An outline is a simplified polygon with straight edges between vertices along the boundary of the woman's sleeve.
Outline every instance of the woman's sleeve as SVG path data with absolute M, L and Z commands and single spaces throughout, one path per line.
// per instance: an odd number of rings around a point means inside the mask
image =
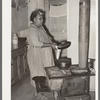
M 30 29 L 29 36 L 30 41 L 32 42 L 33 46 L 39 47 L 43 46 L 43 42 L 40 41 L 38 35 L 38 34 L 35 29 Z

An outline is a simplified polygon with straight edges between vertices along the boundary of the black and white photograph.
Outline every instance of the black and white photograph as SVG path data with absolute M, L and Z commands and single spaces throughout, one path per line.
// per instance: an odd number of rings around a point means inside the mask
M 98 56 L 97 52 L 98 47 L 97 42 L 98 42 L 97 21 L 97 0 L 11 0 L 10 15 L 10 31 L 9 35 L 10 39 L 10 54 L 9 60 L 10 58 L 10 64 L 9 68 L 10 70 L 9 74 L 10 78 L 6 84 L 10 82 L 9 87 L 10 91 L 9 94 L 10 100 L 97 100 L 97 87 L 98 61 Z M 4 77 L 8 76 L 3 74 Z M 4 89 L 5 90 L 8 88 Z

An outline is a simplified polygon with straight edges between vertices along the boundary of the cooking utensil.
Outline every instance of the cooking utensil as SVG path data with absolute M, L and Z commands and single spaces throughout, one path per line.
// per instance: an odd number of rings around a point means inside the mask
M 58 45 L 58 49 L 63 49 L 68 48 L 71 44 L 71 42 L 69 41 L 63 41 Z
M 55 60 L 56 66 L 60 68 L 61 69 L 68 69 L 71 65 L 71 58 L 60 58 L 59 60 Z

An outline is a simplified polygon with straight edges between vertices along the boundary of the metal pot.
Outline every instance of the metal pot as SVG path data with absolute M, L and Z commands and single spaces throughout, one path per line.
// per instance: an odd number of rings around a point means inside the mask
M 69 69 L 69 68 L 71 65 L 71 58 L 66 58 L 68 57 L 64 58 L 61 58 L 55 61 L 57 67 L 59 67 L 61 69 Z

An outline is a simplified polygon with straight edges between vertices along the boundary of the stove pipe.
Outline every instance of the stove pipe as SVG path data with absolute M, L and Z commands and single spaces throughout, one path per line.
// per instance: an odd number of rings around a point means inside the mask
M 89 45 L 89 35 L 90 21 L 90 0 L 80 0 L 79 7 L 79 68 L 82 69 L 87 69 L 88 59 Z

